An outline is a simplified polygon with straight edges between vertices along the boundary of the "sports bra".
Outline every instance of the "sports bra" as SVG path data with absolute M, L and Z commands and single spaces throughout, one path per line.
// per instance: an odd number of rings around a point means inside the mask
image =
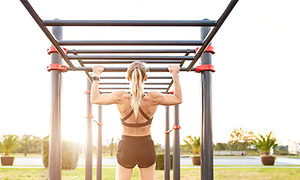
M 122 125 L 129 127 L 141 127 L 149 125 L 152 123 L 153 117 L 151 118 L 148 116 L 146 114 L 141 108 L 142 107 L 139 107 L 139 111 L 147 121 L 143 123 L 126 123 L 125 121 L 134 113 L 133 109 L 125 116 L 126 117 L 120 118 L 122 123 Z M 145 95 L 143 93 L 142 97 L 143 99 Z

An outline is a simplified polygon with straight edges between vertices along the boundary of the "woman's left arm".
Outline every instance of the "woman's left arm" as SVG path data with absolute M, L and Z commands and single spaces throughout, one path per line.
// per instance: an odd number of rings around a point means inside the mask
M 98 80 L 94 80 L 92 84 L 91 95 L 91 103 L 94 104 L 107 105 L 114 104 L 118 103 L 118 102 L 121 98 L 124 92 L 120 91 L 113 92 L 110 94 L 101 95 L 98 88 L 99 82 Z M 96 65 L 98 66 L 93 66 L 93 71 L 95 76 L 100 77 L 101 74 L 104 70 L 103 66 Z

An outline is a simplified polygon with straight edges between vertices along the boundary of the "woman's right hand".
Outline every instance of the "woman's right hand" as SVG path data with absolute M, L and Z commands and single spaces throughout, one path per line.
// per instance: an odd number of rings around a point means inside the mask
M 100 65 L 95 65 L 91 68 L 93 69 L 93 74 L 94 72 L 95 76 L 100 77 L 101 73 L 104 71 L 104 67 Z
M 178 74 L 180 70 L 180 67 L 177 65 L 170 65 L 168 69 L 171 74 L 174 75 Z

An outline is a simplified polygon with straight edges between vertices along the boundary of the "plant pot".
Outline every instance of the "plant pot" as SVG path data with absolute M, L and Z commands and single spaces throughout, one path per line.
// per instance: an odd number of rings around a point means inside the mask
M 4 166 L 12 166 L 14 162 L 14 157 L 7 157 L 3 156 L 2 158 L 1 156 L 1 164 Z
M 262 157 L 261 155 L 261 160 L 264 166 L 265 164 L 265 166 L 270 165 L 268 166 L 274 165 L 275 161 L 275 158 L 277 157 L 270 155 L 263 155 Z
M 193 156 L 192 159 L 193 165 L 201 165 L 201 160 L 200 156 Z

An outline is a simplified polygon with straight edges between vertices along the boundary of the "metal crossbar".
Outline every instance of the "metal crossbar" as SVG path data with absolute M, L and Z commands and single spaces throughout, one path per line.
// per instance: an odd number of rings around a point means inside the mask
M 44 26 L 193 26 L 199 26 L 197 27 L 206 26 L 216 26 L 218 22 L 214 21 L 175 21 L 168 20 L 166 21 L 162 20 L 158 21 L 152 20 L 145 21 L 147 20 L 58 20 L 44 20 L 43 23 Z

